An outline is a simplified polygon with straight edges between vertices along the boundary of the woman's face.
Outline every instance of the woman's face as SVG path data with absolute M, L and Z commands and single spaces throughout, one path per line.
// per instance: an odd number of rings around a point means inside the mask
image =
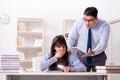
M 56 50 L 56 53 L 58 53 L 62 55 L 63 56 L 65 54 L 66 50 L 66 46 L 64 45 L 58 45 L 60 46 L 56 46 L 54 49 Z

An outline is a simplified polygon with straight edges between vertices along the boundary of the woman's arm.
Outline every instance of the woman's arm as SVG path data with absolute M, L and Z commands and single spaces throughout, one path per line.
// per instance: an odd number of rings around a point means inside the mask
M 50 52 L 48 53 L 42 57 L 41 61 L 40 62 L 40 69 L 41 71 L 45 71 L 47 69 L 54 63 L 58 60 L 57 59 L 55 56 L 50 58 L 49 59 L 50 55 Z
M 69 56 L 69 60 L 70 68 L 70 72 L 82 72 L 86 71 L 86 66 L 81 62 L 80 61 L 78 57 L 74 55 L 76 54 L 74 53 L 75 54 L 71 53 Z

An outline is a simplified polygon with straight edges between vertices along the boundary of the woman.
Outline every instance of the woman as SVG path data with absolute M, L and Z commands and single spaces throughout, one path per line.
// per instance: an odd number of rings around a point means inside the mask
M 81 63 L 77 57 L 73 54 L 67 51 L 67 45 L 65 39 L 63 35 L 58 35 L 53 39 L 51 47 L 51 51 L 49 52 L 44 56 L 43 57 L 41 61 L 40 62 L 40 69 L 41 71 L 50 70 L 50 71 L 53 70 L 51 71 L 56 70 L 60 70 L 64 72 L 69 72 L 82 71 L 86 71 L 86 66 L 85 68 L 84 64 Z

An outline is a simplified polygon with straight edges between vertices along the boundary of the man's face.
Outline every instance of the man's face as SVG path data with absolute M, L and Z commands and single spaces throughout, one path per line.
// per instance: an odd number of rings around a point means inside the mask
M 96 18 L 92 16 L 84 15 L 84 18 L 83 19 L 87 27 L 90 28 L 94 25 L 97 20 L 97 16 Z

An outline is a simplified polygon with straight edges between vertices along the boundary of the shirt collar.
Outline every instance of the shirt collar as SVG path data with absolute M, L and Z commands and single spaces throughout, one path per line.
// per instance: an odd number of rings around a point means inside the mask
M 97 24 L 99 19 L 97 19 L 97 20 L 94 25 L 93 25 L 91 29 L 96 27 Z

